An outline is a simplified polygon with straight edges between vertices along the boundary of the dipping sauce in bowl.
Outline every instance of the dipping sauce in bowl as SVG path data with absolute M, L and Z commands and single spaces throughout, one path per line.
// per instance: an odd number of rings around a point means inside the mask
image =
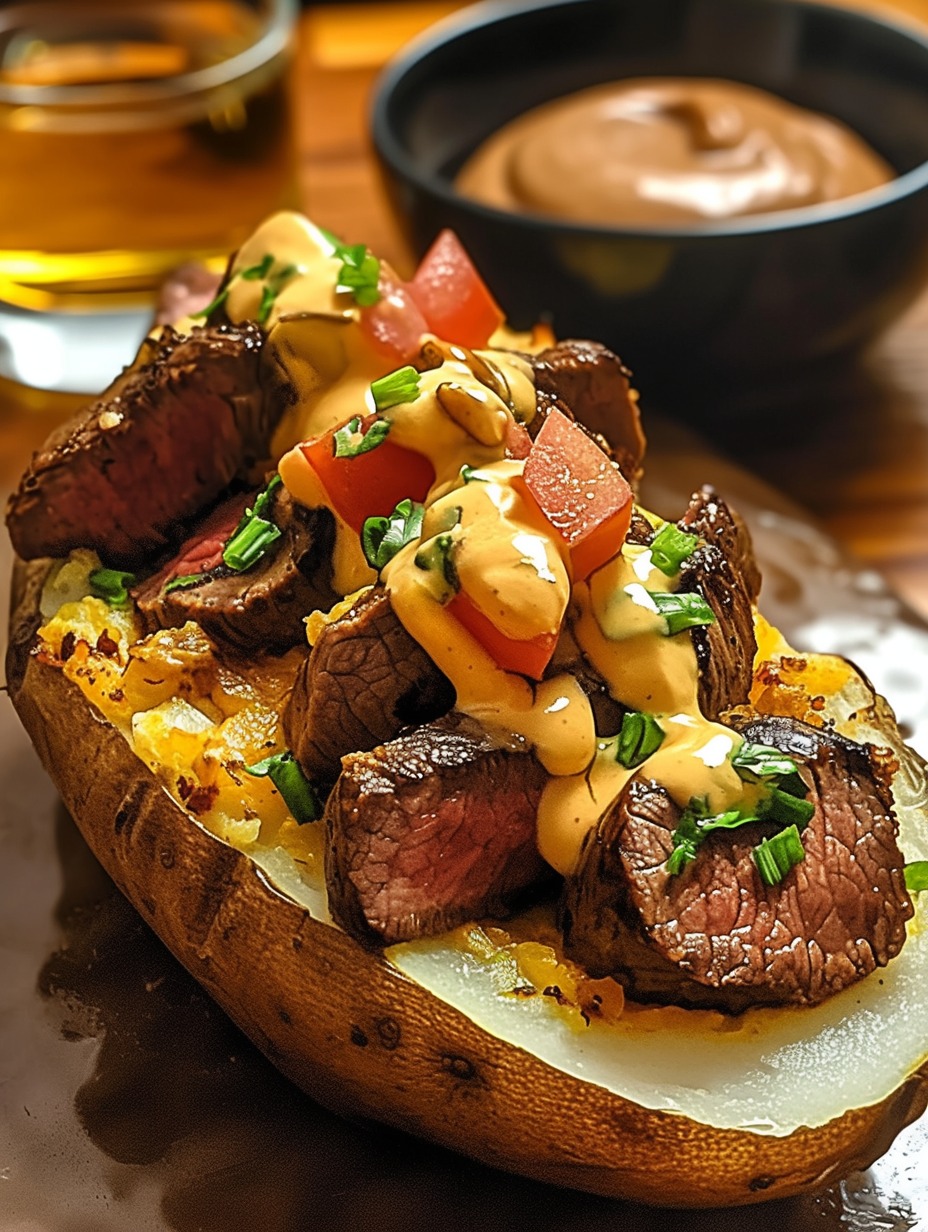
M 483 143 L 461 168 L 454 185 L 462 194 L 483 203 L 514 212 L 530 212 L 587 224 L 674 224 L 710 221 L 808 206 L 845 198 L 889 183 L 896 173 L 858 134 L 832 118 L 794 105 L 764 90 L 727 80 L 692 78 L 632 78 L 595 86 L 541 105 L 510 121 Z

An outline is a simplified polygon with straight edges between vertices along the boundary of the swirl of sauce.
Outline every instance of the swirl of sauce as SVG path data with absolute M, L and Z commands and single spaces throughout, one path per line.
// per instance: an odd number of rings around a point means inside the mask
M 456 180 L 457 191 L 481 202 L 510 211 L 539 213 L 581 223 L 671 224 L 709 221 L 801 207 L 843 198 L 883 185 L 895 177 L 892 168 L 861 137 L 835 120 L 794 105 L 767 92 L 735 82 L 711 79 L 631 79 L 593 87 L 547 103 L 513 120 L 488 139 L 465 164 Z

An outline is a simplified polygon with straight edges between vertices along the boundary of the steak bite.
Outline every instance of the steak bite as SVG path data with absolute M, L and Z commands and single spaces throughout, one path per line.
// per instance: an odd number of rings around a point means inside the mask
M 306 774 L 316 781 L 333 782 L 339 774 L 344 754 L 370 750 L 398 735 L 404 726 L 430 722 L 450 710 L 456 698 L 452 684 L 398 620 L 385 589 L 379 586 L 363 593 L 345 613 L 325 626 L 297 676 L 282 720 L 288 745 Z
M 635 999 L 739 1012 L 753 1005 L 816 1004 L 884 965 L 901 950 L 912 905 L 905 884 L 889 781 L 891 767 L 881 752 L 788 719 L 771 718 L 752 723 L 741 732 L 746 740 L 778 748 L 798 763 L 816 809 L 801 838 L 806 857 L 772 887 L 762 883 L 751 849 L 771 830 L 763 821 L 707 834 L 693 861 L 674 876 L 666 869 L 681 811 L 661 787 L 642 777 L 634 778 L 587 839 L 575 873 L 565 885 L 562 914 L 567 952 L 594 976 L 615 975 Z
M 714 720 L 730 709 L 748 702 L 753 679 L 753 662 L 757 647 L 752 608 L 760 585 L 760 575 L 755 562 L 748 531 L 711 487 L 704 487 L 692 497 L 688 510 L 678 524 L 683 531 L 700 536 L 701 544 L 682 566 L 678 589 L 682 593 L 696 592 L 704 598 L 714 613 L 714 623 L 691 630 L 699 674 L 699 706 L 705 717 Z
M 336 922 L 360 940 L 390 943 L 436 934 L 475 918 L 504 915 L 519 896 L 546 874 L 535 841 L 537 807 L 548 776 L 534 756 L 517 746 L 501 747 L 474 721 L 456 713 L 436 723 L 413 730 L 372 751 L 347 756 L 326 808 L 327 844 L 326 869 L 330 909 Z
M 7 524 L 16 551 L 22 557 L 62 556 L 79 547 L 95 549 L 108 566 L 133 569 L 181 538 L 181 524 L 217 498 L 233 479 L 267 456 L 275 416 L 273 407 L 265 404 L 257 379 L 262 336 L 256 325 L 242 326 L 197 327 L 188 337 L 165 328 L 159 340 L 146 342 L 140 357 L 148 361 L 123 373 L 95 403 L 55 431 L 34 457 L 7 509 Z
M 585 340 L 568 340 L 527 357 L 534 371 L 539 413 L 529 429 L 535 436 L 552 404 L 582 424 L 592 435 L 603 437 L 627 481 L 634 486 L 641 477 L 645 443 L 636 396 L 629 383 L 630 373 L 618 356 L 601 344 Z
M 296 503 L 284 487 L 277 486 L 272 494 L 268 514 L 282 532 L 256 564 L 240 572 L 225 565 L 222 553 L 245 511 L 254 505 L 255 489 L 226 499 L 208 516 L 169 563 L 132 592 L 150 632 L 194 621 L 215 641 L 238 652 L 280 654 L 306 640 L 304 618 L 316 609 L 328 610 L 338 598 L 331 587 L 331 555 L 334 539 L 334 522 L 327 510 L 309 510 Z M 199 577 L 195 584 L 171 587 L 177 579 Z

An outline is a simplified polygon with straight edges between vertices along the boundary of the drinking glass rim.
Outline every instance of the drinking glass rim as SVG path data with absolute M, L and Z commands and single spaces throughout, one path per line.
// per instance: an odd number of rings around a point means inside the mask
M 287 48 L 298 13 L 298 0 L 268 0 L 269 11 L 266 28 L 254 43 L 217 64 L 176 75 L 165 80 L 133 84 L 118 82 L 89 85 L 11 85 L 0 82 L 0 103 L 18 106 L 60 106 L 91 107 L 95 105 L 111 105 L 115 101 L 125 104 L 148 104 L 178 99 L 212 90 L 243 78 L 271 61 Z

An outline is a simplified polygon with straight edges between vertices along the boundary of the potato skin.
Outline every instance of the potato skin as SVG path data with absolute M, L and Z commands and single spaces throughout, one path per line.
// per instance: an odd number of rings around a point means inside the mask
M 307 1093 L 337 1113 L 376 1119 L 501 1168 L 568 1187 L 660 1205 L 707 1207 L 757 1202 L 817 1189 L 880 1157 L 901 1128 L 924 1112 L 928 1095 L 928 1064 L 878 1105 L 855 1110 L 821 1127 L 778 1138 L 702 1125 L 680 1115 L 650 1111 L 601 1088 L 556 1071 L 527 1052 L 498 1040 L 389 966 L 382 958 L 279 893 L 246 856 L 213 836 L 175 802 L 115 729 L 64 674 L 31 655 L 47 561 L 15 566 L 7 675 L 11 699 L 80 830 L 110 876 L 179 960 L 277 1067 Z

